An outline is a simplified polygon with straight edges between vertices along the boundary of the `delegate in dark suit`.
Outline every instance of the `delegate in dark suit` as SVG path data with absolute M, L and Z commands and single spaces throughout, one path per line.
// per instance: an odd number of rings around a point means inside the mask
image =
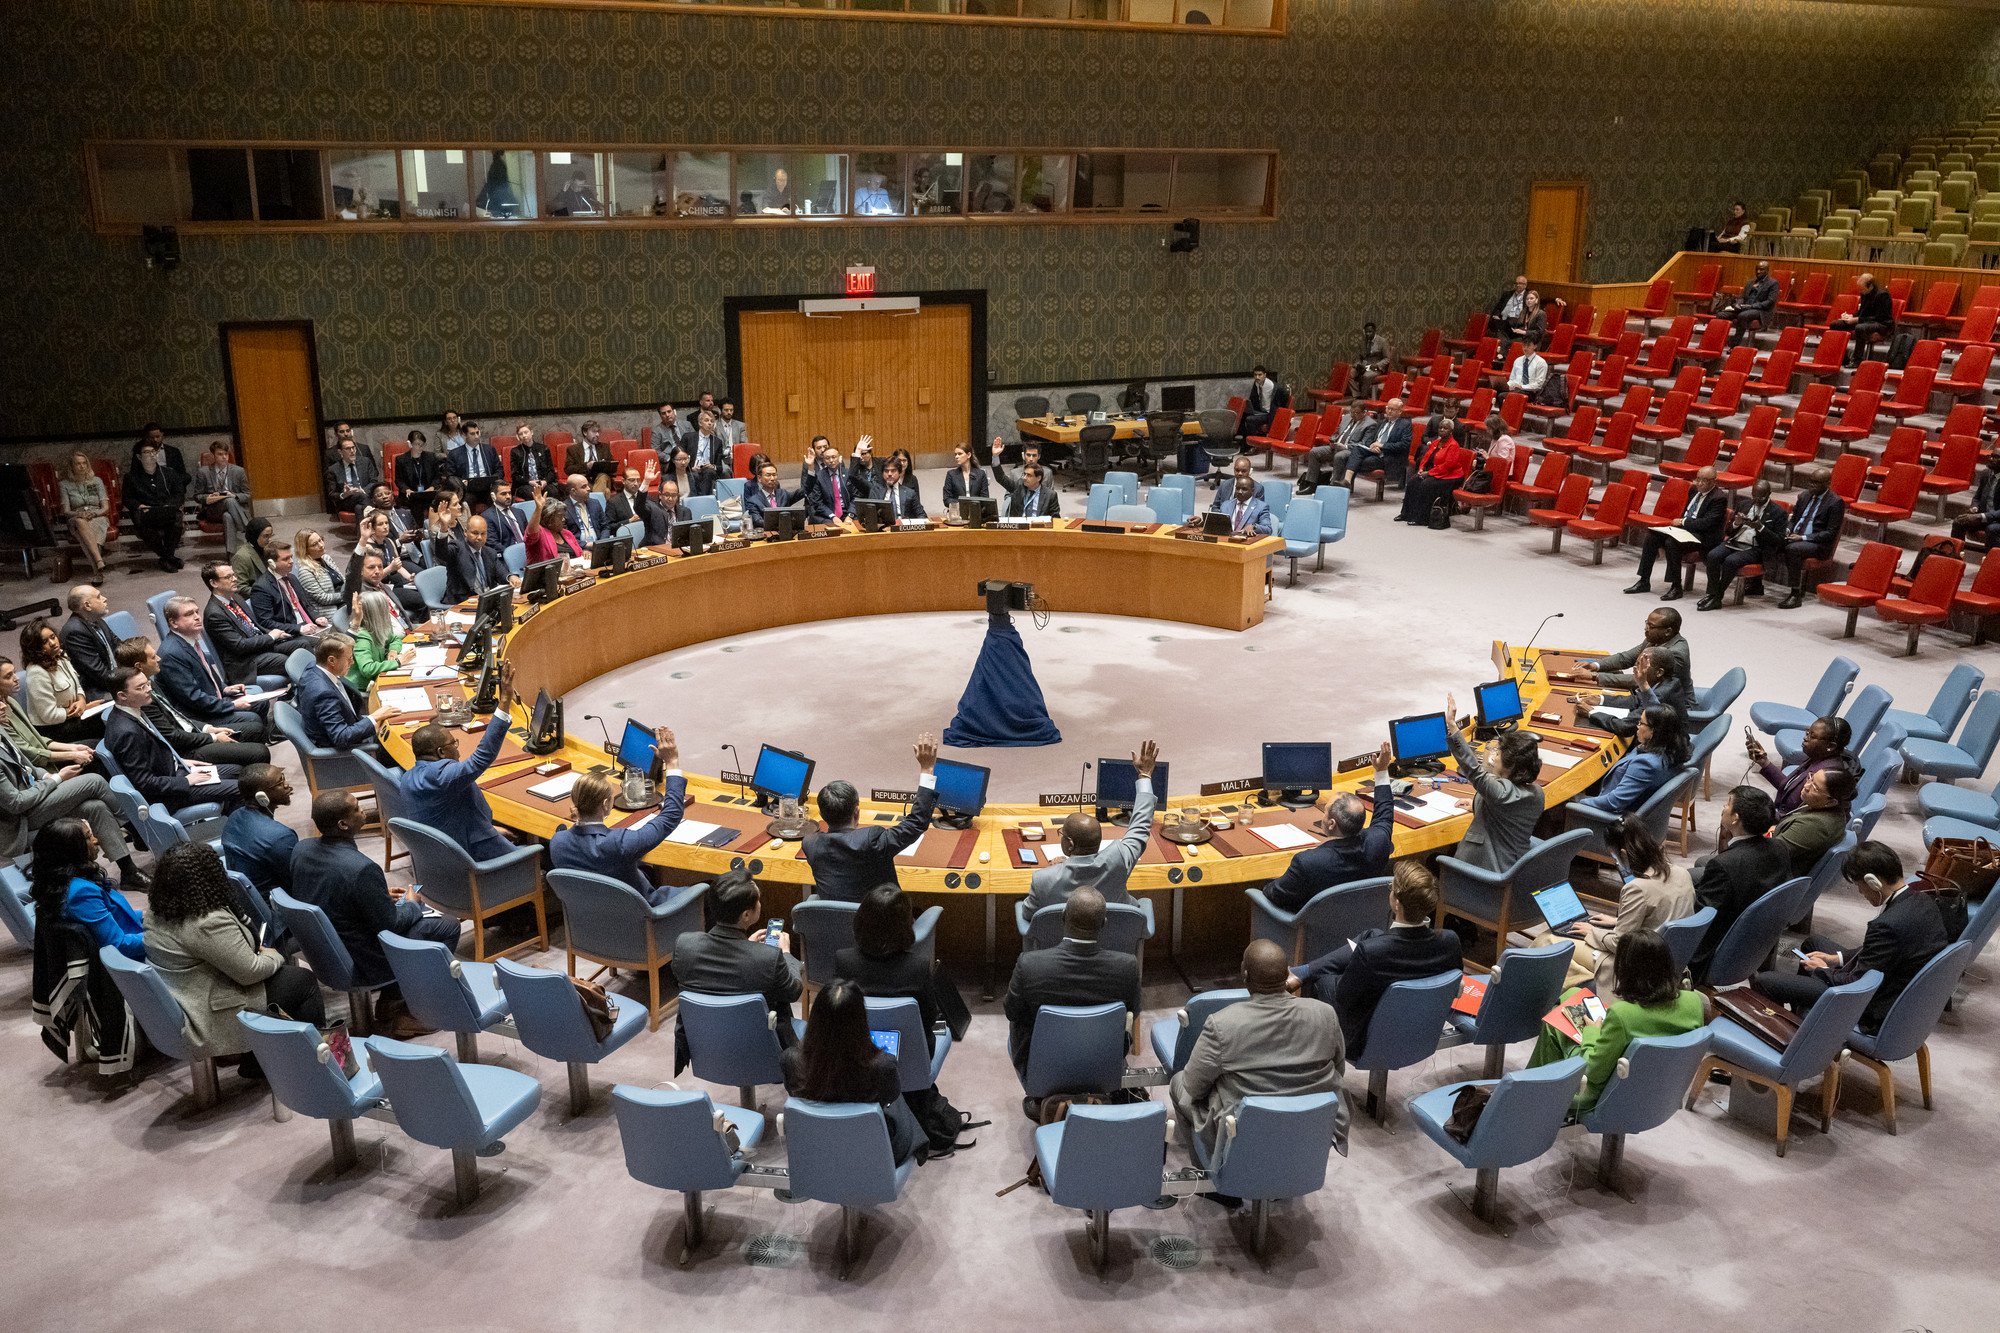
M 935 782 L 926 774 L 920 782 L 911 810 L 893 825 L 859 825 L 837 831 L 808 834 L 804 841 L 805 858 L 814 876 L 816 896 L 836 901 L 858 902 L 869 889 L 898 880 L 895 855 L 910 846 L 929 828 L 936 801 Z
M 1066 939 L 1054 947 L 1026 952 L 1018 958 L 1003 1005 L 1009 1024 L 1009 1053 L 1017 1072 L 1025 1078 L 1036 1017 L 1042 1006 L 1085 1006 L 1116 1002 L 1125 1004 L 1131 1015 L 1138 1015 L 1142 1006 L 1139 963 L 1133 955 L 1102 949 L 1097 941 Z
M 496 504 L 488 506 L 481 514 L 488 526 L 488 544 L 504 552 L 506 547 L 523 542 L 525 534 L 522 521 L 511 505 L 503 507 Z
M 1721 606 L 1723 589 L 1749 564 L 1770 565 L 1785 547 L 1788 518 L 1784 509 L 1771 500 L 1767 493 L 1734 510 L 1729 521 L 1729 534 L 1705 559 L 1707 581 L 1701 609 L 1714 609 Z M 1761 594 L 1763 581 L 1759 575 L 1750 591 Z
M 399 495 L 406 497 L 433 490 L 444 474 L 443 459 L 438 455 L 427 451 L 419 453 L 413 450 L 399 456 L 394 465 L 394 482 Z
M 1697 905 L 1714 907 L 1717 913 L 1691 963 L 1691 973 L 1697 983 L 1704 981 L 1717 948 L 1731 926 L 1754 901 L 1789 877 L 1789 857 L 1783 848 L 1762 836 L 1745 836 L 1735 839 L 1700 866 L 1695 885 Z
M 203 611 L 202 622 L 204 633 L 220 654 L 226 674 L 232 683 L 251 684 L 258 675 L 284 675 L 287 655 L 295 649 L 312 647 L 311 641 L 301 637 L 274 639 L 258 626 L 248 607 L 238 599 L 212 596 Z
M 342 459 L 337 450 L 324 467 L 328 493 L 334 497 L 334 510 L 339 511 L 358 511 L 368 503 L 368 494 L 381 478 L 374 454 L 358 447 L 351 461 Z
M 490 496 L 492 484 L 503 476 L 499 455 L 490 444 L 481 441 L 477 446 L 469 444 L 450 447 L 445 456 L 446 469 L 450 474 L 470 483 L 483 481 L 486 485 L 482 494 L 469 484 L 468 491 L 474 493 L 476 499 Z
M 351 685 L 316 664 L 301 675 L 297 691 L 297 703 L 304 731 L 313 744 L 324 748 L 347 751 L 376 743 L 377 737 L 376 724 L 367 715 L 363 702 Z
M 1368 1026 L 1382 997 L 1393 983 L 1430 977 L 1462 966 L 1463 947 L 1456 933 L 1428 925 L 1400 925 L 1364 931 L 1351 945 L 1342 945 L 1306 967 L 1302 977 L 1302 992 L 1332 1005 L 1339 1019 L 1350 1062 L 1364 1055 Z
M 241 771 L 232 765 L 217 765 L 219 781 L 212 783 L 191 783 L 188 765 L 164 738 L 136 713 L 121 706 L 106 711 L 104 743 L 124 774 L 149 802 L 158 802 L 174 813 L 193 805 L 210 802 L 233 808 L 239 798 L 236 780 Z
M 847 517 L 854 495 L 849 476 L 844 472 L 822 466 L 802 467 L 799 493 L 806 505 L 809 524 L 823 524 Z
M 619 470 L 610 447 L 602 442 L 592 445 L 579 437 L 570 444 L 565 452 L 564 475 L 584 475 L 594 483 L 597 476 L 615 476 Z
M 509 716 L 505 708 L 495 712 L 473 754 L 466 759 L 420 759 L 399 776 L 399 786 L 406 803 L 407 818 L 431 826 L 477 861 L 487 861 L 515 850 L 515 845 L 499 834 L 494 825 L 490 806 L 477 780 L 496 761 L 507 733 Z
M 889 485 L 885 479 L 876 478 L 869 481 L 865 495 L 857 488 L 857 497 L 890 502 L 892 519 L 925 517 L 925 512 L 918 489 L 915 483 L 905 478 L 894 486 Z
M 587 551 L 590 543 L 609 535 L 602 498 L 593 494 L 587 496 L 584 502 L 580 503 L 573 497 L 566 496 L 564 500 L 568 526 L 580 545 Z
M 989 495 L 989 485 L 986 473 L 975 465 L 964 471 L 954 468 L 946 473 L 943 484 L 943 503 L 947 510 L 954 508 L 959 500 L 967 496 L 982 497 Z
M 646 545 L 651 546 L 664 546 L 670 541 L 672 524 L 693 521 L 693 514 L 686 505 L 678 503 L 669 510 L 663 502 L 647 497 L 640 497 L 646 531 Z
M 581 822 L 556 832 L 549 845 L 554 868 L 594 873 L 627 884 L 656 905 L 666 900 L 675 890 L 652 886 L 641 865 L 642 859 L 682 822 L 686 787 L 685 776 L 669 775 L 664 782 L 662 809 L 640 828 L 611 828 L 600 821 Z
M 781 1047 L 790 1047 L 796 1040 L 792 1024 L 791 1004 L 803 993 L 799 965 L 787 952 L 769 943 L 751 940 L 742 927 L 719 923 L 705 932 L 687 932 L 676 939 L 669 970 L 680 990 L 709 995 L 760 994 L 776 1019 L 775 1030 Z M 684 1040 L 677 1040 L 675 1073 L 685 1065 Z
M 525 499 L 534 494 L 531 482 L 538 480 L 546 485 L 557 481 L 554 462 L 546 446 L 538 441 L 531 445 L 516 444 L 510 451 L 510 475 L 515 496 Z
M 1784 552 L 1790 593 L 1780 607 L 1793 608 L 1802 605 L 1805 588 L 1804 565 L 1809 560 L 1824 560 L 1832 556 L 1838 544 L 1845 517 L 1845 501 L 1826 488 L 1826 474 L 1821 470 L 1808 485 L 1808 490 L 1794 504 L 1787 527 Z
M 258 579 L 250 590 L 249 603 L 253 622 L 264 630 L 282 630 L 295 639 L 316 635 L 320 627 L 313 621 L 311 605 L 293 575 L 278 576 L 275 571 L 268 571 Z
M 489 543 L 475 547 L 468 541 L 457 545 L 451 586 L 447 595 L 460 600 L 508 583 L 510 577 L 503 555 Z
M 1872 969 L 1881 973 L 1882 982 L 1862 1014 L 1859 1025 L 1866 1032 L 1876 1032 L 1890 1008 L 1925 964 L 1950 943 L 1944 919 L 1933 895 L 1906 886 L 1896 891 L 1866 927 L 1860 948 L 1844 955 L 1836 966 L 1795 972 L 1769 971 L 1758 973 L 1751 983 L 1758 991 L 1804 1014 L 1829 987 L 1851 983 Z M 1831 939 L 1812 935 L 1800 946 L 1805 953 L 1843 953 Z
M 994 478 L 1006 494 L 1006 499 L 1001 507 L 1004 517 L 1055 517 L 1061 517 L 1059 491 L 1047 478 L 1046 471 L 1040 490 L 1030 492 L 1023 481 L 1011 481 L 996 462 L 993 468 Z
M 385 930 L 402 937 L 455 945 L 460 924 L 447 916 L 428 916 L 414 898 L 391 899 L 381 866 L 359 851 L 351 839 L 323 837 L 300 841 L 292 860 L 289 891 L 297 899 L 321 908 L 352 958 L 357 982 L 370 987 L 394 980 L 378 933 Z
M 273 890 L 286 887 L 290 880 L 292 861 L 300 840 L 297 833 L 254 805 L 244 805 L 231 812 L 224 825 L 222 846 L 230 868 L 243 874 L 260 893 L 268 897 Z
M 1289 406 L 1291 401 L 1288 388 L 1268 374 L 1255 375 L 1245 394 L 1245 406 L 1237 433 L 1244 437 L 1265 434 L 1277 410 Z
M 1406 474 L 1413 437 L 1412 427 L 1408 418 L 1399 416 L 1391 422 L 1376 421 L 1363 430 L 1359 439 L 1346 453 L 1334 478 L 1336 483 L 1380 466 L 1391 481 Z
M 116 640 L 102 617 L 76 612 L 71 615 L 61 628 L 59 638 L 88 695 L 94 698 L 107 697 L 111 689 L 111 674 L 116 668 L 115 656 Z
M 750 531 L 762 531 L 768 522 L 767 515 L 773 510 L 789 507 L 798 503 L 802 497 L 802 492 L 795 490 L 787 490 L 780 485 L 768 491 L 756 486 L 745 491 L 743 505 L 746 529 Z
M 197 646 L 178 634 L 169 634 L 160 645 L 161 670 L 157 681 L 175 707 L 195 721 L 232 729 L 241 739 L 262 740 L 267 730 L 262 718 L 254 712 L 236 708 L 232 697 L 224 694 L 224 687 L 230 683 L 219 658 L 204 636 Z
M 1696 539 L 1693 547 L 1703 558 L 1721 541 L 1729 506 L 1727 494 L 1718 489 L 1704 490 L 1692 490 L 1677 525 Z M 1670 591 L 1677 593 L 1682 589 L 1682 559 L 1690 548 L 1688 543 L 1667 536 L 1663 530 L 1654 529 L 1647 532 L 1638 564 L 1636 582 L 1627 592 L 1650 592 L 1650 579 L 1656 561 L 1664 551 L 1668 560 L 1668 583 Z
M 697 433 L 687 436 L 678 449 L 686 469 L 688 495 L 705 496 L 714 494 L 717 480 L 733 477 L 733 449 L 722 434 L 701 435 Z
M 1282 875 L 1268 885 L 1264 892 L 1273 905 L 1287 912 L 1298 912 L 1318 891 L 1387 874 L 1394 828 L 1393 792 L 1385 774 L 1377 775 L 1367 827 L 1352 836 L 1331 838 L 1296 855 Z
M 244 740 L 219 741 L 182 714 L 166 699 L 164 692 L 156 688 L 150 701 L 142 711 L 176 753 L 186 758 L 219 765 L 233 765 L 239 768 L 253 764 L 270 762 L 270 750 L 266 745 Z

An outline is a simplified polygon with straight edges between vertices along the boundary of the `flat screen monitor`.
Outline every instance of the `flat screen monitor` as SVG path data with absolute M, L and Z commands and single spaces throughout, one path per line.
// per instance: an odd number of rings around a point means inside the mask
M 998 522 L 999 510 L 997 500 L 990 496 L 964 496 L 959 500 L 960 515 L 966 526 L 989 527 Z
M 554 559 L 530 564 L 523 573 L 522 591 L 530 603 L 537 604 L 553 600 L 561 595 L 561 579 L 566 560 L 560 556 Z
M 873 532 L 881 531 L 893 523 L 892 504 L 888 500 L 860 499 L 853 502 L 852 509 L 859 525 L 864 531 Z
M 807 525 L 807 515 L 805 510 L 797 505 L 767 511 L 763 526 L 772 540 L 785 540 L 795 538 Z
M 672 547 L 694 556 L 703 552 L 713 531 L 713 522 L 706 519 L 697 519 L 672 523 L 669 543 Z
M 1439 758 L 1449 752 L 1445 715 L 1440 712 L 1399 718 L 1390 721 L 1390 740 L 1395 759 L 1401 763 Z
M 1131 809 L 1136 798 L 1136 765 L 1129 759 L 1100 758 L 1096 763 L 1096 806 L 1105 809 Z M 1164 802 L 1168 793 L 1169 765 L 1163 761 L 1155 764 L 1151 780 L 1152 791 L 1157 801 Z
M 1170 412 L 1190 413 L 1196 411 L 1196 386 L 1190 385 L 1162 385 L 1160 407 L 1162 411 Z
M 596 570 L 608 570 L 614 576 L 625 572 L 632 550 L 631 539 L 624 537 L 601 538 L 591 545 L 591 569 Z
M 1333 780 L 1333 762 L 1332 743 L 1264 743 L 1262 747 L 1262 786 L 1268 790 L 1314 791 L 1329 787 Z
M 487 590 L 480 595 L 475 611 L 475 624 L 484 619 L 487 623 L 485 627 L 487 632 L 504 633 L 512 631 L 515 590 L 508 584 L 503 584 Z
M 981 813 L 986 799 L 990 768 L 938 758 L 933 768 L 936 785 L 936 805 L 940 811 L 964 817 L 974 817 Z
M 628 769 L 637 769 L 650 773 L 657 754 L 657 742 L 651 729 L 636 720 L 627 719 L 619 744 L 618 759 L 621 766 Z
M 1474 694 L 1478 718 L 1481 725 L 1493 726 L 1517 721 L 1525 714 L 1518 683 L 1515 679 L 1504 679 L 1476 686 Z
M 555 704 L 548 692 L 544 689 L 538 692 L 530 714 L 529 736 L 531 740 L 544 737 L 552 727 Z
M 751 780 L 751 786 L 763 793 L 779 799 L 803 800 L 810 781 L 815 762 L 803 755 L 776 748 L 766 744 L 761 746 Z

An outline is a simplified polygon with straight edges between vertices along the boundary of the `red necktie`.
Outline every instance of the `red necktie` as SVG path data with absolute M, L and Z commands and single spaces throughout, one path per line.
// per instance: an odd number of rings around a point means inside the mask
M 301 627 L 304 628 L 312 623 L 312 619 L 305 611 L 289 579 L 281 580 L 281 585 Z
M 238 603 L 231 600 L 225 602 L 227 609 L 247 628 L 255 629 L 255 627 L 251 619 Z
M 840 484 L 836 474 L 832 479 L 834 503 L 833 512 L 833 517 L 838 520 L 844 517 L 844 508 Z

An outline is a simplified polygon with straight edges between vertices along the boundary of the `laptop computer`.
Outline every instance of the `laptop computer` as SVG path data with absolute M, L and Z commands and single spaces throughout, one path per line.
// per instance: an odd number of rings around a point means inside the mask
M 1573 887 L 1565 882 L 1532 894 L 1535 905 L 1552 931 L 1559 933 L 1590 915 Z

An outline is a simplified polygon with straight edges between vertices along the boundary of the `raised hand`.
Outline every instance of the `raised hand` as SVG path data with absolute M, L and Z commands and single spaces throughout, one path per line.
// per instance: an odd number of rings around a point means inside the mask
M 1158 748 L 1156 742 L 1150 739 L 1142 743 L 1137 754 L 1132 756 L 1136 774 L 1140 777 L 1150 778 L 1158 759 Z
M 931 773 L 939 753 L 939 747 L 935 736 L 927 732 L 919 736 L 913 748 L 921 773 Z

